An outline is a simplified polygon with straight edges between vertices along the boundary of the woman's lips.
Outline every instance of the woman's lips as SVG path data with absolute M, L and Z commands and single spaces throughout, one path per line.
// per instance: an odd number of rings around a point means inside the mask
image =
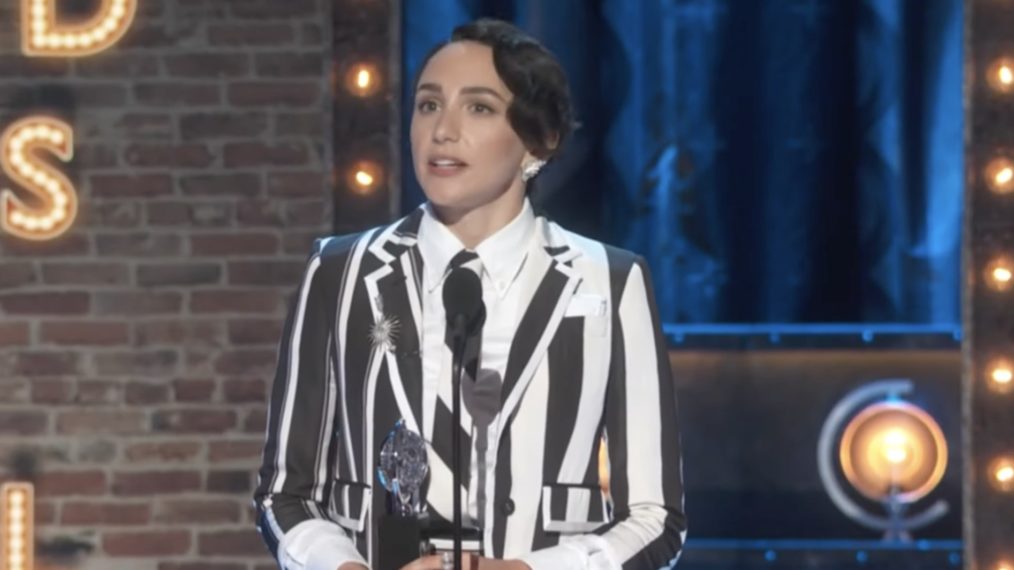
M 449 177 L 457 175 L 464 171 L 468 166 L 467 164 L 459 162 L 445 161 L 427 161 L 427 170 L 430 174 L 441 177 Z

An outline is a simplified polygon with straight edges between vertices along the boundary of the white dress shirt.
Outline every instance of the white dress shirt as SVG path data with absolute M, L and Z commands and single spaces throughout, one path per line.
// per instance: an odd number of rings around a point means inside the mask
M 476 246 L 473 251 L 479 256 L 486 317 L 482 330 L 478 377 L 492 373 L 504 377 L 510 346 L 521 315 L 520 287 L 516 286 L 535 235 L 535 216 L 527 197 L 521 211 L 512 221 Z M 422 357 L 424 410 L 435 410 L 433 403 L 438 394 L 446 402 L 451 402 L 451 353 L 445 344 L 446 320 L 442 294 L 442 288 L 450 260 L 466 247 L 435 215 L 430 205 L 426 203 L 418 234 L 418 247 L 424 264 L 422 316 Z M 482 527 L 480 499 L 484 481 L 492 475 L 495 463 L 492 449 L 487 449 L 485 461 L 481 463 L 476 445 L 478 441 L 469 411 L 462 405 L 461 414 L 462 427 L 473 436 L 468 495 L 465 501 L 464 522 Z M 498 415 L 488 427 L 487 441 L 495 441 L 499 430 Z M 434 417 L 424 417 L 424 436 L 431 441 Z M 453 513 L 441 513 L 449 518 Z M 480 474 L 480 465 L 486 466 Z

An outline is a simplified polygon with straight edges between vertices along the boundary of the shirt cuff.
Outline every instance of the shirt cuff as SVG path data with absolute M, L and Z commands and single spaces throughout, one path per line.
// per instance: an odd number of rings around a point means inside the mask
M 285 533 L 279 545 L 280 562 L 283 570 L 335 570 L 345 563 L 354 562 L 368 567 L 367 563 L 360 554 L 352 541 L 341 528 L 332 522 L 316 519 L 312 519 L 301 522 Z
M 568 540 L 556 546 L 537 550 L 516 558 L 529 566 L 533 570 L 620 570 L 621 566 L 615 559 L 607 542 L 601 537 L 597 535 L 581 535 Z

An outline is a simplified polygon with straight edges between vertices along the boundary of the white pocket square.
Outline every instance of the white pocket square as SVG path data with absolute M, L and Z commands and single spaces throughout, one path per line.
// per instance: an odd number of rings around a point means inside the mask
M 605 316 L 607 304 L 604 296 L 596 294 L 575 294 L 571 299 L 567 307 L 564 315 L 565 317 L 576 316 Z

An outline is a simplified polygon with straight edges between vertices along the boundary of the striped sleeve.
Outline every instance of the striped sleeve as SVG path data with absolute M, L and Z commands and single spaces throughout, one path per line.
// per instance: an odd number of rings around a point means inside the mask
M 644 258 L 610 254 L 610 262 L 614 275 L 626 276 L 614 280 L 614 304 L 612 350 L 605 416 L 610 468 L 610 492 L 614 506 L 612 522 L 592 534 L 576 536 L 557 546 L 535 551 L 519 558 L 534 570 L 554 569 L 579 570 L 655 570 L 674 566 L 683 548 L 687 525 L 684 509 L 680 440 L 676 409 L 676 398 L 666 344 L 661 329 L 649 272 Z M 616 271 L 618 262 L 630 267 L 628 271 Z
M 257 528 L 282 570 L 333 570 L 347 562 L 366 564 L 348 535 L 332 519 L 329 503 L 336 440 L 334 419 L 337 391 L 331 349 L 333 343 L 327 286 L 325 272 L 321 270 L 323 241 L 318 240 L 306 265 L 299 289 L 291 302 L 279 344 L 276 374 L 270 398 L 264 450 L 253 502 L 257 510 Z

